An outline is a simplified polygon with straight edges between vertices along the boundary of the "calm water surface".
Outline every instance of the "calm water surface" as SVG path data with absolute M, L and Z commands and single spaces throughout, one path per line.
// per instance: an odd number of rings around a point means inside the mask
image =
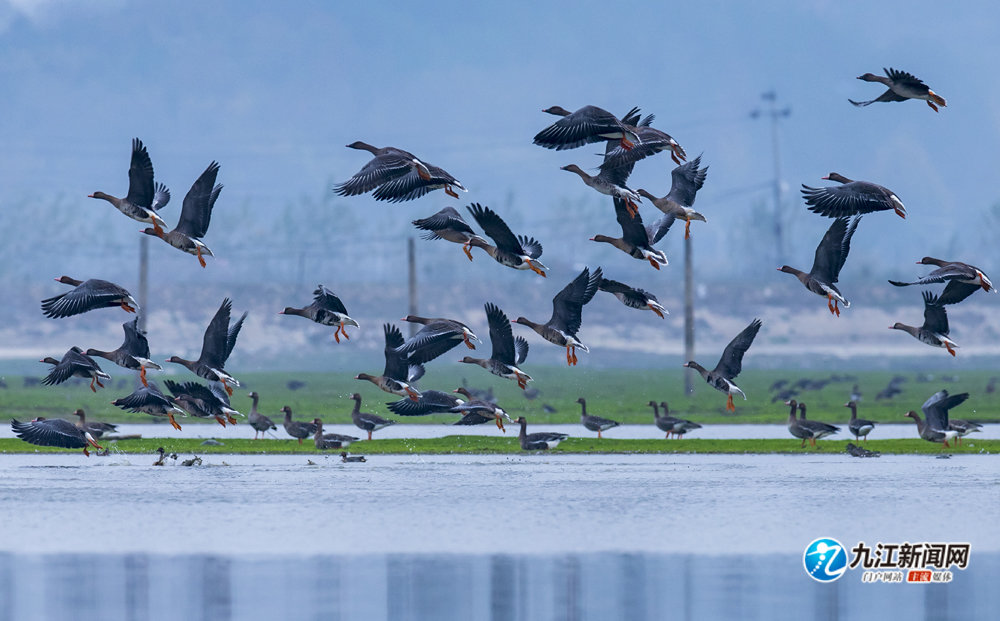
M 889 456 L 864 461 L 840 455 L 372 456 L 366 464 L 342 464 L 333 458 L 298 456 L 208 456 L 201 467 L 151 466 L 154 457 L 113 454 L 105 458 L 76 455 L 3 455 L 0 463 L 0 619 L 69 618 L 91 612 L 102 618 L 157 619 L 282 618 L 291 610 L 301 618 L 572 619 L 713 618 L 847 618 L 868 610 L 903 618 L 986 618 L 998 608 L 995 579 L 1000 573 L 1000 459 L 990 456 Z M 833 585 L 814 584 L 801 569 L 802 552 L 809 540 L 829 535 L 843 542 L 966 541 L 973 545 L 971 566 L 951 586 L 865 585 L 854 571 Z

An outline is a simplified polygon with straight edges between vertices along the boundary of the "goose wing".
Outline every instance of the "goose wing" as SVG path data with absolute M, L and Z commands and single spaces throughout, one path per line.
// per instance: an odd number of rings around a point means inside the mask
M 45 316 L 51 318 L 63 318 L 87 312 L 91 310 L 112 306 L 119 299 L 132 297 L 128 291 L 114 283 L 97 279 L 90 279 L 80 284 L 70 291 L 41 301 L 41 307 Z
M 707 176 L 708 167 L 700 168 L 701 154 L 692 160 L 674 168 L 671 174 L 672 180 L 672 186 L 667 198 L 685 207 L 692 207 L 695 201 L 696 193 L 702 188 Z
M 816 250 L 813 264 L 810 274 L 825 284 L 832 284 L 838 282 L 839 274 L 846 260 L 850 247 L 850 242 L 860 220 L 860 216 L 850 220 L 846 218 L 838 218 L 831 224 Z
M 596 293 L 602 277 L 602 270 L 598 267 L 592 275 L 586 266 L 582 272 L 553 298 L 553 314 L 546 324 L 569 335 L 574 335 L 579 331 L 582 320 L 582 309 L 593 297 Z
M 179 231 L 192 238 L 202 238 L 208 232 L 213 206 L 223 186 L 215 184 L 220 166 L 217 162 L 213 161 L 191 186 L 183 201 L 180 218 L 175 230 Z
M 138 328 L 138 317 L 131 321 L 123 324 L 125 339 L 121 348 L 132 356 L 150 359 L 150 351 L 147 339 L 144 332 Z
M 442 230 L 451 230 L 471 234 L 475 234 L 474 230 L 470 226 L 453 207 L 446 207 L 429 217 L 412 221 L 412 223 L 419 229 L 432 232 Z
M 516 366 L 516 358 L 515 343 L 510 321 L 501 309 L 489 301 L 485 306 L 489 327 L 489 331 L 492 347 L 491 358 L 509 366 Z
M 468 206 L 469 211 L 487 236 L 491 238 L 500 249 L 521 255 L 527 254 L 518 239 L 502 219 L 491 208 L 474 203 Z M 539 243 L 539 255 L 541 247 Z
M 413 158 L 404 152 L 394 149 L 386 148 L 364 165 L 360 171 L 354 175 L 347 181 L 334 187 L 335 193 L 341 196 L 350 196 L 363 194 L 406 174 L 414 168 Z
M 154 197 L 154 172 L 150 157 L 145 146 L 140 139 L 134 138 L 132 144 L 132 151 L 129 172 L 129 187 L 126 200 L 135 205 L 148 208 L 152 204 Z
M 924 291 L 922 295 L 925 304 L 923 328 L 931 332 L 942 335 L 948 335 L 949 331 L 949 325 L 946 310 L 937 297 L 929 291 Z
M 723 377 L 732 380 L 741 372 L 743 356 L 754 340 L 762 325 L 761 320 L 756 318 L 727 345 L 714 371 Z
M 72 423 L 64 419 L 47 419 L 24 423 L 11 419 L 11 428 L 18 437 L 25 441 L 35 445 L 68 448 L 82 448 L 88 445 L 83 431 L 78 428 Z

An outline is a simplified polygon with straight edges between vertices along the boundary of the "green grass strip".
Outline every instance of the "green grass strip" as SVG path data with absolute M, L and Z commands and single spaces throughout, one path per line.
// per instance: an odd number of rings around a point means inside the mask
M 847 441 L 819 441 L 819 448 L 800 448 L 800 441 L 793 439 L 740 439 L 718 440 L 696 438 L 679 440 L 569 438 L 551 452 L 558 454 L 814 454 L 844 453 Z M 128 454 L 152 454 L 161 446 L 169 453 L 184 455 L 230 454 L 336 454 L 341 451 L 317 451 L 311 441 L 300 445 L 294 440 L 276 440 L 226 439 L 223 446 L 202 446 L 202 439 L 145 438 L 102 443 L 106 447 Z M 502 454 L 523 453 L 516 437 L 458 436 L 429 439 L 387 439 L 357 442 L 351 445 L 349 452 L 353 454 Z M 962 446 L 947 448 L 918 439 L 873 440 L 864 444 L 865 448 L 887 454 L 1000 454 L 1000 440 L 979 440 L 968 438 Z M 0 453 L 14 454 L 83 452 L 78 449 L 72 450 L 35 446 L 14 438 L 0 439 Z

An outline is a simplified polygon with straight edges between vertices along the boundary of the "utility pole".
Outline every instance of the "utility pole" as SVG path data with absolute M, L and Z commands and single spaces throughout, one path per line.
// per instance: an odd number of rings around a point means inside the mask
M 685 328 L 684 333 L 685 361 L 694 360 L 694 348 L 695 344 L 694 321 L 693 282 L 692 240 L 688 237 L 684 242 L 684 256 L 685 260 L 684 271 L 684 310 Z M 686 369 L 684 374 L 685 382 L 685 394 L 691 397 L 694 393 L 693 369 Z
M 138 327 L 143 332 L 146 328 L 148 309 L 148 275 L 149 235 L 141 235 L 139 241 L 139 274 L 138 303 L 140 307 L 140 311 L 138 314 Z
M 790 106 L 778 109 L 776 92 L 772 90 L 761 94 L 762 99 L 768 103 L 767 110 L 755 109 L 750 114 L 751 118 L 756 119 L 762 116 L 770 117 L 771 127 L 774 173 L 774 215 L 773 230 L 774 234 L 776 257 L 776 263 L 784 263 L 784 240 L 781 207 L 781 197 L 782 191 L 781 187 L 780 156 L 778 134 L 779 126 L 779 120 L 789 117 L 791 113 Z
M 408 251 L 408 274 L 409 296 L 409 314 L 413 315 L 417 315 L 417 282 L 415 252 L 415 243 L 413 237 L 409 237 L 407 245 Z M 417 324 L 409 321 L 409 335 L 411 338 L 417 333 Z

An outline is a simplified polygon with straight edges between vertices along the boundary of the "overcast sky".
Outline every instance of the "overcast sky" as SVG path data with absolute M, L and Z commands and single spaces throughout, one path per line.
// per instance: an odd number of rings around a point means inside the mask
M 724 273 L 726 255 L 771 254 L 766 240 L 741 237 L 757 210 L 772 203 L 773 158 L 769 123 L 749 115 L 764 104 L 759 95 L 773 88 L 791 115 L 780 126 L 781 172 L 794 235 L 787 252 L 789 262 L 806 268 L 828 222 L 805 212 L 797 189 L 833 171 L 883 184 L 901 196 L 911 216 L 904 222 L 887 213 L 865 218 L 844 274 L 878 272 L 893 260 L 963 250 L 1000 257 L 984 214 L 1000 197 L 994 182 L 1000 125 L 998 9 L 995 4 L 918 2 L 618 3 L 578 2 L 560 8 L 546 3 L 363 3 L 231 1 L 150 3 L 125 0 L 0 0 L 0 76 L 4 85 L 0 162 L 5 231 L 14 217 L 21 221 L 18 240 L 38 231 L 41 240 L 68 239 L 77 223 L 106 233 L 90 245 L 63 250 L 82 254 L 111 237 L 133 244 L 135 224 L 85 196 L 96 190 L 124 194 L 130 139 L 139 135 L 150 149 L 158 179 L 173 187 L 177 209 L 187 187 L 212 159 L 222 162 L 223 196 L 207 240 L 214 247 L 254 230 L 253 244 L 267 245 L 275 211 L 306 198 L 325 206 L 302 210 L 305 217 L 346 234 L 335 222 L 354 209 L 403 223 L 449 205 L 478 201 L 522 213 L 519 224 L 557 250 L 559 222 L 575 216 L 573 206 L 599 200 L 576 176 L 558 170 L 564 164 L 597 165 L 594 146 L 558 153 L 531 145 L 532 136 L 555 119 L 539 110 L 557 104 L 572 109 L 592 103 L 621 114 L 634 104 L 657 115 L 656 124 L 710 166 L 709 180 L 697 201 L 710 223 L 696 225 L 700 247 L 717 262 L 712 273 Z M 362 167 L 368 156 L 343 147 L 358 138 L 376 145 L 397 145 L 449 170 L 471 190 L 457 203 L 439 192 L 405 205 L 383 205 L 368 198 L 332 199 L 330 189 Z M 950 102 L 939 114 L 916 101 L 855 108 L 845 100 L 875 98 L 883 88 L 855 78 L 890 66 L 914 72 Z M 639 164 L 630 184 L 661 195 L 669 189 L 670 160 L 661 155 Z M 64 225 L 30 221 L 53 196 L 62 201 Z M 616 234 L 611 208 L 589 231 Z

